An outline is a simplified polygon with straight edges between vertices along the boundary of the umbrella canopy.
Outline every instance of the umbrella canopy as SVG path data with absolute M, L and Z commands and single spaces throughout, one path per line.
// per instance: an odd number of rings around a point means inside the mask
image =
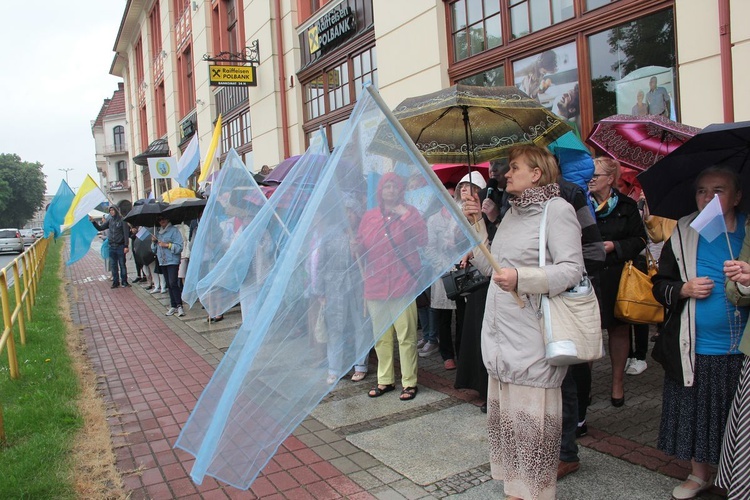
M 298 155 L 295 155 L 284 160 L 280 163 L 264 178 L 263 183 L 266 184 L 280 184 L 292 168 L 302 156 Z
M 195 219 L 197 219 L 202 213 L 206 205 L 207 201 L 206 199 L 193 198 L 182 198 L 168 205 L 163 211 L 163 215 L 169 219 L 173 224 L 177 224 Z
M 435 172 L 440 180 L 444 184 L 449 183 L 458 184 L 463 177 L 467 175 L 467 165 L 463 164 L 433 164 L 432 168 Z M 472 165 L 472 170 L 480 172 L 485 179 L 488 180 L 489 170 L 489 162 L 485 162 L 477 165 Z
M 740 174 L 742 181 L 742 191 L 747 194 L 742 200 L 740 207 L 743 211 L 750 208 L 750 121 L 733 123 L 710 125 L 657 163 L 647 171 L 638 175 L 638 179 L 642 186 L 652 214 L 668 218 L 677 219 L 698 210 L 695 202 L 694 181 L 703 169 L 713 165 L 729 166 Z
M 475 164 L 504 156 L 509 148 L 518 144 L 533 144 L 545 146 L 572 129 L 563 120 L 549 111 L 539 103 L 513 86 L 497 87 L 478 87 L 459 84 L 427 95 L 406 99 L 395 108 L 394 114 L 429 163 Z
M 700 129 L 672 121 L 662 116 L 652 115 L 641 116 L 627 115 L 613 115 L 596 123 L 587 141 L 624 165 L 640 171 L 644 171 L 698 133 Z
M 134 226 L 153 226 L 157 225 L 157 219 L 167 207 L 168 204 L 160 202 L 156 202 L 154 203 L 147 203 L 140 205 L 135 205 L 123 219 L 130 224 Z
M 168 203 L 174 202 L 179 199 L 188 198 L 197 198 L 196 192 L 191 189 L 179 187 L 176 187 L 164 192 L 161 196 L 161 201 Z

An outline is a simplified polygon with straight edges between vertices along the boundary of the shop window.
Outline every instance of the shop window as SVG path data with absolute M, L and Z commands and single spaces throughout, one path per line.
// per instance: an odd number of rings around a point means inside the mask
M 452 4 L 450 9 L 452 32 L 452 40 L 454 55 L 454 61 L 459 61 L 487 50 L 502 45 L 502 39 L 500 8 L 500 0 L 459 0 Z
M 563 21 L 574 17 L 575 15 L 573 0 L 510 0 L 511 37 L 515 39 L 543 29 Z
M 639 114 L 645 110 L 650 114 L 660 113 L 673 120 L 677 120 L 676 100 L 677 96 L 675 43 L 673 11 L 669 9 L 664 11 L 626 23 L 588 37 L 592 86 L 593 117 L 595 122 L 612 114 Z M 668 106 L 664 102 L 664 92 L 658 88 L 663 88 L 670 97 Z
M 222 122 L 222 136 L 221 145 L 222 153 L 226 153 L 233 148 L 236 150 L 246 150 L 252 140 L 250 116 L 249 111 L 244 111 L 236 116 Z
M 615 2 L 619 0 L 586 0 L 586 3 L 585 3 L 587 11 L 595 9 Z
M 307 119 L 309 120 L 317 118 L 325 114 L 325 95 L 323 77 L 321 76 L 304 86 L 304 95 L 305 105 L 307 112 Z
M 576 43 L 572 42 L 552 49 L 546 50 L 538 54 L 513 62 L 514 85 L 546 107 L 552 112 L 565 119 L 576 131 L 580 131 L 580 90 L 578 78 L 578 69 Z
M 341 108 L 347 105 L 351 104 L 349 68 L 349 63 L 348 61 L 327 72 L 327 78 L 329 109 L 331 111 Z
M 456 83 L 467 85 L 480 86 L 488 87 L 491 86 L 505 86 L 504 66 L 500 66 L 462 79 Z
M 378 84 L 377 79 L 377 65 L 375 48 L 371 48 L 357 55 L 352 58 L 353 82 L 355 93 L 355 100 L 358 100 L 362 92 L 364 83 L 370 82 L 377 88 Z

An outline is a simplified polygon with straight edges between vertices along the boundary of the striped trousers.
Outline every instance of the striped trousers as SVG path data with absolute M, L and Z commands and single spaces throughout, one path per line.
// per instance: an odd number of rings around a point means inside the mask
M 744 500 L 750 498 L 750 358 L 746 355 L 744 359 L 738 385 L 727 422 L 721 450 L 720 460 L 715 485 L 727 489 L 727 499 Z

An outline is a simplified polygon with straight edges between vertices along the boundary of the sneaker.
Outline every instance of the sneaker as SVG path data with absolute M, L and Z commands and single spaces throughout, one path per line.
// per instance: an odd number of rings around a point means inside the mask
M 419 357 L 426 357 L 431 355 L 439 350 L 439 344 L 427 341 L 424 345 L 418 352 Z
M 129 287 L 131 286 L 130 283 L 126 282 L 125 282 L 120 286 L 125 287 Z
M 417 343 L 417 349 L 420 350 L 421 350 L 424 345 L 427 341 L 424 339 L 420 339 Z
M 638 375 L 644 372 L 647 368 L 647 362 L 644 360 L 633 359 L 626 370 L 626 374 L 631 375 Z
M 165 316 L 170 316 L 174 315 L 177 311 L 177 309 L 173 307 L 170 307 L 165 314 Z
M 177 310 L 176 316 L 180 317 L 185 316 L 185 311 L 184 313 L 183 307 L 178 307 Z
M 152 294 L 156 294 L 159 293 L 159 289 L 158 288 L 154 288 L 148 293 Z
M 636 358 L 628 358 L 626 362 L 624 370 L 626 374 L 631 364 L 635 359 Z
M 447 370 L 455 370 L 457 366 L 454 359 L 449 359 L 444 361 L 444 369 Z
M 161 288 L 160 293 L 163 294 L 167 293 L 167 289 L 162 289 Z
M 576 431 L 576 437 L 582 437 L 587 435 L 587 426 L 586 421 L 584 421 L 578 423 Z

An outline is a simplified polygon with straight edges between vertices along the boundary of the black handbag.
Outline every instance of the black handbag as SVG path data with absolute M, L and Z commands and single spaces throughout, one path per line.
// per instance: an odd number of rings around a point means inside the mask
M 484 275 L 475 267 L 469 264 L 464 268 L 456 268 L 441 276 L 448 300 L 455 300 L 459 297 L 468 295 L 480 288 L 488 284 L 490 277 Z

